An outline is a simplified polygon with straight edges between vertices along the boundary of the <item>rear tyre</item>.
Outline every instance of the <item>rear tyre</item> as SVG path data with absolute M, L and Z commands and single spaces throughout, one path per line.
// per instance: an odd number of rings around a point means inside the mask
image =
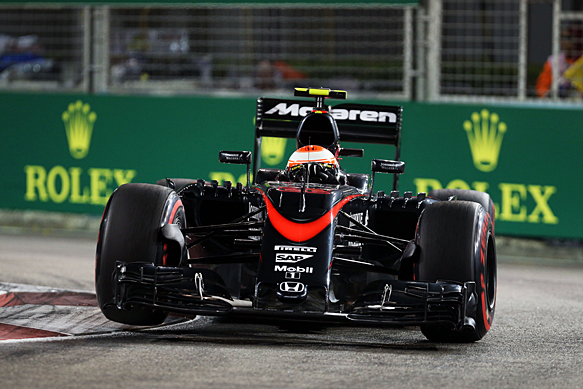
M 451 326 L 439 324 L 428 324 L 421 327 L 422 332 L 430 341 L 443 342 L 472 342 L 481 339 L 489 330 L 494 316 L 496 297 L 496 256 L 493 229 L 493 220 L 483 206 L 475 202 L 465 201 L 445 201 L 429 205 L 424 211 L 419 221 L 417 243 L 421 247 L 417 275 L 418 281 L 434 282 L 438 280 L 464 282 L 475 281 L 477 291 L 471 296 L 466 314 L 476 325 L 466 325 L 462 331 L 455 331 Z
M 161 226 L 165 224 L 178 224 L 183 227 L 185 226 L 184 208 L 178 195 L 171 189 L 156 185 L 131 183 L 120 186 L 111 196 L 105 209 L 100 228 L 96 257 L 96 293 L 99 306 L 106 317 L 113 321 L 133 325 L 153 325 L 162 323 L 167 315 L 163 311 L 134 306 L 127 310 L 118 308 L 114 301 L 115 286 L 114 275 L 116 261 L 120 260 L 128 263 L 135 262 L 147 262 L 157 265 L 164 265 L 169 260 L 167 246 L 159 239 Z

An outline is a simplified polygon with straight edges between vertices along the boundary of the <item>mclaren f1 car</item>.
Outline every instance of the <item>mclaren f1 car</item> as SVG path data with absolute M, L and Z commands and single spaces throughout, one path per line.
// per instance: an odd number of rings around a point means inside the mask
M 330 99 L 346 99 L 346 91 L 297 87 L 295 94 L 299 99 L 258 98 L 257 104 L 254 151 L 219 151 L 219 162 L 246 165 L 247 183 L 238 183 L 185 179 L 164 179 L 155 184 L 129 183 L 118 188 L 108 200 L 101 223 L 96 256 L 96 291 L 100 309 L 109 320 L 134 325 L 162 324 L 167 315 L 249 315 L 280 320 L 300 320 L 418 327 L 431 342 L 471 342 L 481 339 L 491 327 L 496 301 L 496 258 L 493 203 L 488 194 L 474 191 L 442 189 L 424 193 L 399 192 L 398 179 L 406 165 L 400 159 L 402 106 L 343 103 L 328 107 Z M 339 157 L 362 157 L 363 149 L 342 148 L 339 141 L 395 145 L 394 159 L 372 159 L 371 175 L 345 172 L 338 163 Z M 264 136 L 296 139 L 297 147 L 284 170 L 260 168 L 261 144 Z M 393 174 L 392 191 L 374 191 L 375 174 Z

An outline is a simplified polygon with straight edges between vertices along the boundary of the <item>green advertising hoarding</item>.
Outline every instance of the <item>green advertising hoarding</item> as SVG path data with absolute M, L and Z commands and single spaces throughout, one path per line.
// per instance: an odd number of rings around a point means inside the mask
M 2 108 L 0 161 L 3 167 L 0 182 L 0 208 L 100 214 L 109 196 L 116 187 L 126 182 L 154 182 L 164 177 L 244 181 L 245 170 L 242 166 L 218 164 L 218 150 L 253 149 L 255 98 L 172 97 L 137 97 L 90 95 L 0 93 Z M 424 192 L 441 187 L 483 190 L 492 196 L 497 210 L 496 229 L 498 234 L 539 237 L 583 238 L 583 210 L 573 198 L 583 192 L 581 152 L 583 148 L 583 137 L 579 128 L 583 118 L 583 109 L 543 108 L 539 106 L 514 106 L 404 103 L 401 159 L 406 162 L 406 171 L 400 180 L 400 191 Z M 265 138 L 260 162 L 263 167 L 283 167 L 296 146 L 293 140 Z M 390 146 L 366 145 L 364 158 L 344 158 L 341 162 L 344 169 L 351 172 L 368 173 L 371 158 L 392 159 L 395 150 Z M 390 191 L 392 178 L 376 176 L 375 190 Z M 369 101 L 376 104 L 398 104 L 394 102 Z M 357 143 L 344 147 L 364 147 Z

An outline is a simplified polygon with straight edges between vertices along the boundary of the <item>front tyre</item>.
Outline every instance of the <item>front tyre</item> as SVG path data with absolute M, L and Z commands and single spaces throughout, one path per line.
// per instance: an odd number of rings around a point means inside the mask
M 157 265 L 164 265 L 176 258 L 169 258 L 168 246 L 160 241 L 160 226 L 167 224 L 177 224 L 185 228 L 185 216 L 182 202 L 177 194 L 172 189 L 156 185 L 131 183 L 120 186 L 111 196 L 106 206 L 100 228 L 96 254 L 96 293 L 99 306 L 106 317 L 113 321 L 133 325 L 153 325 L 162 323 L 167 315 L 164 311 L 135 306 L 128 309 L 119 309 L 114 301 L 115 285 L 115 271 L 116 261 L 133 262 L 145 262 Z
M 446 202 L 450 198 L 454 197 L 458 200 L 463 201 L 472 201 L 481 204 L 490 216 L 494 225 L 495 213 L 494 204 L 488 193 L 473 190 L 457 189 L 444 189 L 436 189 L 432 190 L 427 194 L 429 197 L 433 197 Z
M 434 282 L 438 280 L 463 282 L 474 281 L 476 286 L 475 293 L 469 298 L 467 315 L 474 325 L 467 325 L 460 331 L 446 325 L 438 324 L 428 324 L 421 327 L 422 332 L 430 341 L 443 342 L 471 342 L 479 340 L 489 331 L 495 311 L 497 271 L 496 267 L 496 256 L 492 217 L 479 203 L 467 201 L 445 201 L 429 205 L 424 211 L 419 221 L 417 243 L 420 248 L 420 256 L 417 274 L 419 281 Z

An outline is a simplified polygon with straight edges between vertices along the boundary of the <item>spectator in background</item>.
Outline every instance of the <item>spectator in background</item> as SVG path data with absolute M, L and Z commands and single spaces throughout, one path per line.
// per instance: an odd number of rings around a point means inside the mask
M 275 89 L 276 85 L 275 79 L 276 75 L 276 70 L 272 63 L 268 60 L 264 60 L 259 62 L 256 73 L 256 87 L 264 90 Z
M 274 89 L 284 87 L 286 83 L 290 81 L 293 82 L 302 79 L 306 79 L 306 75 L 300 71 L 294 68 L 286 62 L 279 60 L 273 63 L 267 60 L 263 60 L 258 64 L 256 72 L 256 81 L 255 86 L 260 89 Z
M 559 69 L 558 74 L 562 75 L 559 81 L 559 97 L 566 97 L 570 95 L 572 88 L 571 81 L 563 77 L 565 72 L 578 58 L 581 54 L 580 50 L 577 50 L 575 39 L 581 35 L 579 30 L 570 25 L 562 28 L 560 40 L 561 50 L 558 56 L 557 61 Z M 554 56 L 550 55 L 546 61 L 542 70 L 537 79 L 536 86 L 536 92 L 539 97 L 548 97 L 550 94 L 552 83 Z

